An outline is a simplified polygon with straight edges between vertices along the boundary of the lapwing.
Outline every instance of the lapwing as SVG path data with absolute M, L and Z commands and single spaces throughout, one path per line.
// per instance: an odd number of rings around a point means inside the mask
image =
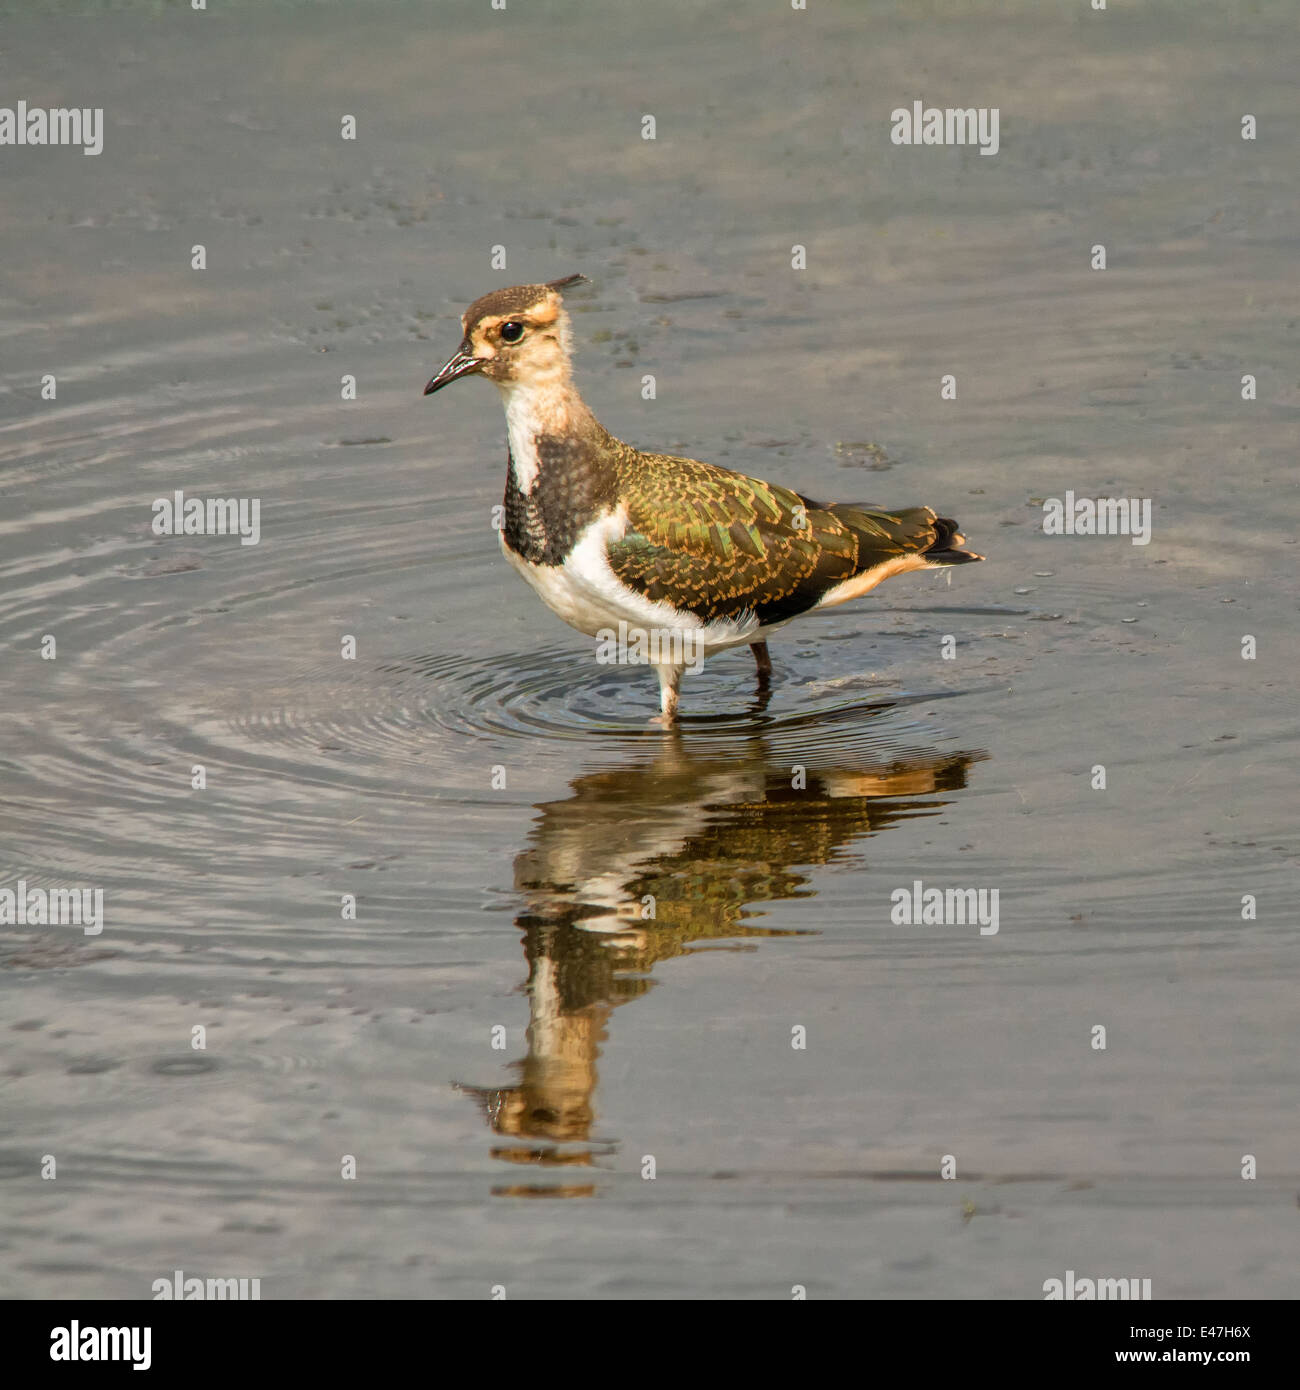
M 615 632 L 627 647 L 649 655 L 660 682 L 662 725 L 676 723 L 682 672 L 700 656 L 747 643 L 754 653 L 760 685 L 767 685 L 771 666 L 766 637 L 794 618 L 858 598 L 895 574 L 974 562 L 984 557 L 963 549 L 957 523 L 922 505 L 885 512 L 847 503 L 821 504 L 791 489 L 697 460 L 641 451 L 611 436 L 596 419 L 574 386 L 571 367 L 571 326 L 561 292 L 586 277 L 574 275 L 550 282 L 498 289 L 474 301 L 463 316 L 460 348 L 423 389 L 426 396 L 472 373 L 490 379 L 501 392 L 508 432 L 507 478 L 500 540 L 506 557 L 554 613 L 584 634 L 603 639 Z

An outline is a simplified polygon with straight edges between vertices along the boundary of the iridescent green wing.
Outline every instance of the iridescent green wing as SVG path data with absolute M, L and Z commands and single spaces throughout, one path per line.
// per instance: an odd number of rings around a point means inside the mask
M 646 597 L 691 612 L 706 621 L 733 619 L 752 613 L 764 624 L 781 621 L 813 607 L 827 591 L 866 568 L 909 550 L 923 549 L 933 541 L 932 514 L 925 508 L 897 516 L 848 507 L 825 508 L 788 489 L 693 460 L 630 453 L 620 466 L 620 492 L 628 504 L 627 534 L 609 547 L 610 564 L 621 581 Z

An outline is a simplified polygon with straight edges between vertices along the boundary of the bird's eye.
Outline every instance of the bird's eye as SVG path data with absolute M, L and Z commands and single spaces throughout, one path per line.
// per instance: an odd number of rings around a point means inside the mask
M 524 325 L 516 320 L 503 323 L 499 331 L 500 337 L 503 342 L 511 344 L 516 343 L 521 339 L 524 333 Z

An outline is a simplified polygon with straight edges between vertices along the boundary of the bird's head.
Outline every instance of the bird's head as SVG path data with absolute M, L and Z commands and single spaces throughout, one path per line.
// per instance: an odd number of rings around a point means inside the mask
M 462 317 L 463 339 L 456 353 L 425 386 L 425 396 L 461 377 L 478 373 L 490 379 L 507 394 L 517 387 L 545 390 L 563 386 L 570 372 L 570 343 L 569 318 L 562 305 L 561 290 L 587 279 L 581 275 L 572 275 L 556 281 L 505 288 L 490 293 L 475 301 Z

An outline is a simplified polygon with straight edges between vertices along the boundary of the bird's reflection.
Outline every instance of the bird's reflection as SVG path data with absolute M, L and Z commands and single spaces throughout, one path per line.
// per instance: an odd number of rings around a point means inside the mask
M 613 1009 L 647 992 L 656 962 L 704 948 L 706 943 L 803 934 L 754 926 L 752 905 L 815 894 L 804 868 L 825 864 L 847 845 L 905 820 L 937 813 L 966 783 L 968 769 L 983 753 L 942 753 L 926 748 L 863 756 L 855 766 L 801 762 L 797 745 L 778 754 L 757 737 L 725 750 L 692 751 L 690 737 L 668 736 L 654 758 L 577 777 L 566 800 L 542 804 L 527 847 L 515 859 L 515 888 L 526 900 L 516 924 L 522 928 L 530 1009 L 526 1056 L 512 1064 L 518 1079 L 503 1088 L 462 1087 L 477 1099 L 493 1132 L 508 1142 L 493 1149 L 494 1156 L 515 1162 L 580 1168 L 591 1164 L 596 1064 Z M 512 1186 L 498 1191 L 519 1195 L 579 1196 L 595 1190 L 587 1183 L 561 1187 Z

